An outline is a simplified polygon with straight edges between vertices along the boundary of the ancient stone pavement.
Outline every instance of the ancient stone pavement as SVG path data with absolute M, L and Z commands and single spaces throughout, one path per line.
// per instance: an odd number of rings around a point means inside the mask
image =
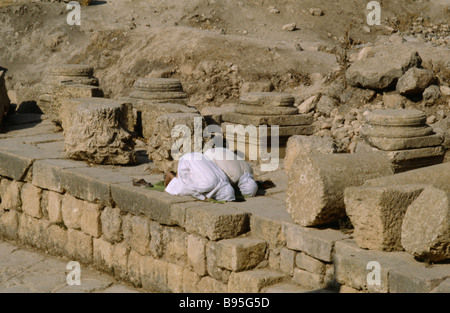
M 0 293 L 134 293 L 143 292 L 142 290 L 131 287 L 123 283 L 119 282 L 107 275 L 99 272 L 83 265 L 80 266 L 80 285 L 69 285 L 67 281 L 67 277 L 75 268 L 71 267 L 67 269 L 69 260 L 48 255 L 25 248 L 0 240 Z

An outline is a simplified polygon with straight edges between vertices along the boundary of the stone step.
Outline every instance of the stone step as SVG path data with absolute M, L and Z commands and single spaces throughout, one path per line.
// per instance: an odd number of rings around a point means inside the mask
M 287 277 L 283 274 L 277 271 L 269 269 L 255 269 L 255 270 L 240 272 L 235 272 L 231 274 L 230 279 L 228 285 L 228 292 L 233 293 L 256 293 L 261 292 L 262 289 L 276 284 L 286 280 Z
M 236 272 L 248 270 L 254 268 L 264 261 L 268 259 L 268 249 L 266 241 L 259 239 L 248 237 L 242 237 L 238 238 L 226 239 L 216 242 L 216 261 L 218 266 Z

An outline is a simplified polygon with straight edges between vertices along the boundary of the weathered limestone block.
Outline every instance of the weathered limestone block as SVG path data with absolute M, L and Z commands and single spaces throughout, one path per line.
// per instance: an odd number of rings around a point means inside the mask
M 355 186 L 359 186 L 363 184 L 365 180 L 382 176 L 393 174 L 390 162 L 383 155 L 376 153 L 360 153 L 356 154 L 327 154 L 307 155 L 297 158 L 288 175 L 289 177 L 286 200 L 287 210 L 295 222 L 303 226 L 313 226 L 332 222 L 345 215 L 344 192 L 345 188 Z
M 100 238 L 93 238 L 93 261 L 96 266 L 102 270 L 108 273 L 113 274 L 113 259 L 114 255 L 113 254 L 114 250 L 113 246 L 109 242 L 104 240 Z
M 285 275 L 273 270 L 265 269 L 257 269 L 249 271 L 242 272 L 232 273 L 228 284 L 228 292 L 233 293 L 258 293 L 264 288 L 274 284 L 279 283 L 286 279 Z
M 80 231 L 73 229 L 68 228 L 68 238 L 66 250 L 69 257 L 87 264 L 91 263 L 93 259 L 93 246 L 92 237 Z
M 101 214 L 101 220 L 102 232 L 105 239 L 111 243 L 116 243 L 122 241 L 123 237 L 122 228 L 122 220 L 121 213 L 120 209 L 116 208 L 105 207 Z
M 5 77 L 5 71 L 1 70 L 0 71 L 0 125 L 2 124 L 3 118 L 6 114 L 8 111 L 10 103 L 10 100 L 8 96 L 5 84 L 4 75 Z
M 27 214 L 21 214 L 19 220 L 18 236 L 21 243 L 32 246 L 36 247 L 39 249 L 45 249 L 46 243 L 45 239 L 46 229 L 51 225 L 47 220 L 35 218 Z
M 360 86 L 366 88 L 377 90 L 384 89 L 391 86 L 396 83 L 399 78 L 409 69 L 413 67 L 420 67 L 422 61 L 419 55 L 416 51 L 409 51 L 404 48 L 398 47 L 398 49 L 386 49 L 369 57 L 361 59 L 355 62 L 347 69 L 346 76 L 347 81 L 350 85 L 358 87 Z M 383 67 L 379 65 L 383 63 Z
M 101 228 L 102 230 L 101 224 L 100 217 L 102 213 L 98 204 L 90 203 L 85 203 L 82 214 L 80 218 L 80 227 L 83 232 L 95 238 L 101 237 Z
M 425 113 L 419 110 L 391 109 L 386 109 L 384 110 L 375 110 L 367 113 L 364 116 L 366 122 L 371 125 L 390 126 L 421 126 L 425 125 L 426 119 Z
M 286 93 L 272 92 L 252 92 L 250 93 L 242 94 L 240 98 L 240 103 L 246 105 L 262 106 L 273 107 L 289 107 L 293 106 L 295 102 L 295 98 L 291 95 Z
M 444 137 L 440 134 L 435 134 L 426 136 L 405 138 L 394 138 L 372 137 L 367 137 L 367 141 L 373 146 L 384 151 L 388 151 L 403 150 L 423 148 L 437 146 L 443 143 Z
M 66 247 L 68 242 L 68 231 L 57 225 L 50 225 L 47 230 L 46 235 L 46 248 L 49 253 L 61 255 L 65 255 L 66 251 Z
M 421 259 L 426 259 L 435 262 L 450 259 L 450 193 L 430 186 L 425 188 L 418 198 L 408 207 L 403 221 L 401 235 L 401 243 L 406 251 Z
M 205 276 L 199 281 L 197 286 L 199 294 L 200 293 L 227 293 L 228 289 L 228 285 L 224 283 L 216 280 L 215 279 L 208 276 Z
M 165 261 L 156 259 L 150 256 L 142 256 L 140 264 L 140 274 L 143 288 L 149 290 L 156 290 L 160 292 L 170 292 L 168 285 L 168 271 L 169 263 Z
M 142 255 L 150 254 L 150 221 L 143 217 L 128 215 L 123 217 L 122 227 L 124 239 L 127 244 L 134 250 Z
M 354 227 L 354 231 L 353 235 L 359 247 L 372 250 L 395 251 L 402 251 L 401 238 L 401 229 L 404 216 L 408 207 L 420 194 L 426 185 L 402 185 L 398 186 L 382 186 L 368 187 L 364 186 L 356 187 L 352 187 L 345 189 L 345 200 L 346 212 Z
M 68 83 L 58 84 L 52 85 L 52 98 L 50 107 L 49 111 L 44 113 L 48 114 L 51 120 L 59 125 L 62 122 L 60 114 L 62 102 L 66 99 L 85 98 L 99 97 L 103 97 L 103 91 L 99 87 L 80 84 Z
M 177 171 L 177 159 L 186 153 L 190 152 L 201 151 L 203 142 L 202 130 L 205 125 L 205 121 L 200 114 L 192 113 L 173 113 L 163 115 L 158 118 L 154 133 L 149 140 L 147 147 L 149 158 L 152 159 L 157 168 L 162 172 Z M 178 150 L 178 152 L 174 151 L 171 149 Z
M 307 136 L 295 135 L 289 138 L 287 144 L 286 149 L 285 162 L 284 164 L 286 173 L 288 173 L 295 159 L 301 155 L 312 154 L 317 153 L 330 154 L 335 153 L 337 148 L 334 140 L 330 137 Z
M 323 275 L 325 274 L 326 267 L 326 263 L 323 262 L 306 254 L 302 252 L 300 252 L 296 254 L 295 263 L 296 267 L 297 267 L 306 271 L 312 273 Z
M 265 116 L 282 115 L 298 115 L 299 113 L 299 109 L 295 107 L 265 107 L 263 106 L 261 107 L 253 105 L 245 105 L 241 104 L 237 106 L 236 105 L 235 112 L 239 114 L 250 115 L 261 115 Z
M 131 249 L 128 256 L 127 265 L 127 278 L 133 285 L 137 287 L 141 287 L 142 286 L 141 275 L 141 261 L 142 257 L 139 253 L 134 250 Z
M 166 103 L 168 102 L 182 104 L 184 105 L 187 104 L 187 95 L 183 90 L 181 82 L 177 79 L 157 78 L 141 78 L 137 79 L 134 85 L 134 89 L 129 96 L 130 98 L 153 101 L 153 102 Z
M 87 103 L 91 106 L 101 106 L 106 105 L 115 104 L 121 107 L 120 113 L 121 111 L 120 121 L 123 127 L 133 132 L 136 122 L 132 120 L 134 119 L 132 111 L 133 104 L 125 98 L 114 100 L 105 98 L 95 97 L 84 97 L 82 98 L 75 98 L 65 99 L 61 101 L 61 105 L 59 110 L 59 114 L 61 119 L 61 126 L 65 133 L 71 126 L 73 122 L 76 110 L 80 104 Z
M 94 77 L 94 70 L 91 66 L 82 64 L 61 64 L 50 67 L 44 77 L 45 84 L 56 84 L 66 82 L 70 82 L 88 85 L 98 86 L 98 79 Z
M 228 239 L 222 240 L 217 243 L 217 265 L 232 271 L 241 271 L 253 268 L 266 259 L 266 253 L 267 245 L 265 241 L 259 239 L 247 238 L 236 238 L 232 239 Z
M 187 264 L 189 268 L 201 276 L 207 275 L 206 260 L 206 247 L 208 240 L 200 236 L 189 234 L 187 240 Z
M 19 235 L 18 233 L 19 229 L 19 223 L 20 213 L 14 210 L 9 210 L 11 211 L 0 212 L 0 232 L 1 236 L 7 239 L 12 240 L 17 240 Z
M 53 223 L 61 223 L 63 222 L 62 215 L 62 211 L 61 209 L 63 196 L 57 192 L 49 191 L 48 196 L 48 209 L 47 207 L 49 221 Z
M 327 285 L 325 279 L 325 275 L 318 274 L 316 273 L 312 273 L 302 269 L 296 268 L 295 267 L 293 274 L 293 281 L 307 288 L 312 289 L 316 289 L 325 288 Z
M 159 103 L 151 101 L 142 100 L 138 100 L 134 107 L 140 114 L 141 121 L 142 125 L 142 134 L 145 139 L 150 139 L 154 132 L 155 132 L 157 120 L 160 116 L 167 114 L 176 113 L 199 113 L 197 109 L 192 107 L 189 107 L 183 104 L 175 103 Z
M 196 273 L 185 268 L 183 272 L 183 292 L 186 293 L 198 293 L 203 291 L 199 290 L 198 285 L 201 279 L 201 276 Z
M 208 242 L 206 248 L 207 265 L 207 269 L 208 275 L 221 282 L 228 283 L 231 272 L 231 270 L 218 266 L 218 249 L 219 251 L 218 243 L 213 241 Z
M 429 126 L 419 126 L 411 127 L 405 126 L 401 127 L 397 126 L 384 126 L 370 125 L 366 125 L 361 127 L 360 131 L 364 136 L 371 137 L 397 138 L 406 138 L 427 136 L 433 134 L 433 129 Z
M 1 198 L 0 209 L 9 210 L 15 210 L 19 212 L 22 212 L 21 190 L 23 183 L 15 181 L 17 180 L 10 181 L 4 178 L 1 183 L 2 188 L 1 193 Z
M 296 252 L 292 250 L 285 248 L 281 248 L 280 253 L 280 262 L 279 266 L 281 271 L 286 274 L 289 275 L 293 275 L 294 268 L 295 262 L 295 258 Z
M 404 75 L 401 77 L 399 79 L 396 86 L 396 90 L 403 95 L 407 95 L 422 94 L 425 89 L 430 85 L 434 83 L 436 79 L 433 71 L 425 69 L 421 69 L 414 67 L 406 71 Z
M 112 265 L 115 277 L 119 278 L 120 279 L 126 280 L 128 276 L 128 268 L 127 270 L 128 263 L 128 259 L 130 252 L 130 250 L 126 243 L 121 243 L 119 244 L 114 244 L 113 247 L 113 252 Z
M 283 223 L 283 232 L 286 239 L 286 247 L 289 249 L 303 252 L 316 259 L 326 262 L 331 262 L 335 242 L 345 239 L 349 235 L 346 235 L 340 231 L 329 229 L 318 229 L 299 226 L 300 225 L 289 223 Z
M 392 175 L 372 179 L 368 180 L 363 184 L 366 186 L 391 186 L 411 184 L 423 184 L 432 185 L 437 188 L 441 189 L 447 192 L 450 192 L 450 163 L 444 163 L 426 167 Z
M 63 196 L 61 208 L 62 219 L 66 227 L 74 229 L 80 229 L 80 223 L 83 212 L 86 205 L 84 201 L 78 199 L 68 194 Z
M 252 214 L 250 220 L 250 228 L 252 233 L 255 237 L 260 238 L 264 240 L 271 246 L 275 247 L 285 245 L 285 238 L 282 232 L 282 222 L 275 220 L 271 217 L 259 216 L 255 214 Z
M 252 125 L 256 126 L 265 125 L 294 126 L 305 125 L 309 125 L 313 122 L 313 117 L 308 115 L 299 114 L 291 115 L 257 115 L 254 113 L 251 115 L 243 114 L 232 112 L 227 112 L 222 115 L 223 122 L 228 122 L 236 124 L 248 125 Z
M 22 211 L 33 217 L 38 218 L 42 218 L 41 204 L 42 190 L 39 188 L 31 184 L 25 184 L 22 188 L 21 192 L 22 204 Z
M 158 78 L 140 78 L 135 81 L 133 86 L 137 90 L 152 92 L 182 92 L 183 88 L 180 79 Z
M 163 227 L 163 232 L 162 236 L 163 244 L 163 258 L 169 261 L 169 262 L 181 265 L 185 265 L 187 258 L 187 241 L 188 235 L 185 231 L 180 228 L 176 227 Z
M 113 103 L 92 106 L 88 103 L 81 104 L 77 107 L 72 124 L 65 134 L 64 152 L 66 157 L 79 160 L 84 160 L 98 164 L 131 164 L 136 162 L 136 154 L 134 150 L 134 143 L 130 134 L 122 127 L 121 120 L 121 106 L 114 102 Z
M 202 206 L 197 203 L 192 203 L 186 210 L 186 214 L 185 227 L 187 232 L 197 234 L 212 240 L 218 240 L 232 238 L 249 231 L 249 214 L 229 206 L 225 207 L 221 204 L 211 204 L 204 206 Z
M 403 150 L 391 151 L 383 151 L 384 155 L 389 159 L 392 164 L 395 173 L 399 173 L 405 171 L 417 169 L 422 167 L 426 167 L 442 163 L 444 159 L 445 151 L 444 146 L 438 146 L 436 147 L 430 147 L 424 148 Z

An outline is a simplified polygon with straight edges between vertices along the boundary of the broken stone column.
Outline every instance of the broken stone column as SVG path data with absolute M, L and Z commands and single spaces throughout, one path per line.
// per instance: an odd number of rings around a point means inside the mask
M 426 116 L 422 111 L 416 110 L 394 109 L 378 110 L 370 112 L 365 115 L 366 125 L 362 127 L 360 132 L 362 137 L 367 143 L 378 150 L 383 152 L 391 161 L 395 172 L 400 172 L 424 166 L 427 166 L 439 163 L 443 161 L 445 151 L 442 145 L 443 141 L 443 134 L 434 132 L 432 128 L 426 124 Z
M 418 198 L 409 206 L 404 217 L 403 221 L 401 237 L 401 242 L 405 250 L 416 257 L 434 262 L 444 261 L 450 259 L 450 192 L 430 186 L 425 188 Z
M 155 128 L 153 133 L 149 140 L 147 147 L 148 155 L 158 169 L 163 172 L 173 171 L 177 172 L 178 160 L 183 154 L 190 152 L 202 152 L 203 144 L 203 129 L 205 126 L 205 122 L 202 116 L 196 113 L 171 113 L 160 116 L 157 120 Z
M 294 106 L 295 98 L 289 94 L 276 92 L 253 92 L 240 95 L 240 105 L 236 107 L 235 112 L 227 112 L 222 115 L 223 122 L 221 126 L 224 137 L 228 142 L 232 142 L 240 154 L 245 155 L 246 160 L 259 161 L 263 158 L 264 151 L 261 150 L 261 145 L 267 142 L 267 149 L 279 148 L 279 158 L 284 158 L 288 138 L 294 135 L 312 135 L 314 128 L 312 124 L 312 116 L 303 114 L 299 114 L 298 108 Z M 240 126 L 247 127 L 256 127 L 257 136 L 250 136 L 249 132 L 241 131 L 231 132 L 226 129 L 236 129 Z M 278 146 L 272 148 L 272 139 L 275 134 L 273 126 L 279 126 L 278 131 Z M 259 126 L 267 126 L 267 134 L 259 133 Z
M 447 192 L 450 192 L 450 163 L 443 163 L 436 165 L 430 166 L 392 175 L 367 180 L 364 184 L 366 186 L 390 186 L 412 184 L 423 184 L 432 185 L 437 188 L 441 189 Z
M 404 216 L 408 207 L 420 194 L 426 185 L 401 185 L 397 186 L 363 186 L 346 188 L 344 194 L 345 210 L 354 228 L 353 236 L 359 247 L 366 249 L 388 251 L 402 251 L 403 249 L 401 242 L 401 229 Z
M 6 71 L 0 70 L 0 126 L 4 117 L 8 111 L 10 103 L 5 84 L 4 76 Z
M 295 159 L 301 155 L 318 153 L 321 154 L 331 154 L 337 152 L 337 148 L 334 140 L 330 137 L 308 136 L 294 135 L 289 138 L 287 142 L 285 158 L 284 163 L 286 173 L 288 173 Z
M 174 113 L 199 113 L 196 108 L 187 106 L 187 96 L 183 90 L 182 84 L 179 79 L 153 78 L 141 78 L 136 80 L 133 86 L 133 90 L 128 97 L 121 98 L 133 103 L 133 110 L 136 117 L 136 123 L 132 130 L 142 134 L 143 138 L 147 140 L 152 136 L 157 118 L 165 114 Z
M 49 115 L 50 119 L 57 124 L 62 123 L 59 114 L 62 101 L 66 99 L 86 97 L 103 97 L 103 91 L 98 87 L 99 83 L 98 79 L 93 76 L 94 72 L 93 68 L 90 66 L 82 64 L 63 64 L 50 67 L 44 76 L 42 84 L 38 85 L 42 92 L 38 98 L 37 104 L 44 114 Z
M 356 154 L 316 154 L 299 156 L 294 162 L 288 175 L 288 183 L 286 200 L 287 210 L 295 222 L 303 226 L 311 226 L 324 224 L 332 222 L 345 215 L 344 190 L 348 187 L 361 186 L 368 179 L 394 174 L 390 163 L 381 153 L 358 153 Z
M 84 103 L 88 103 L 92 106 L 97 106 L 108 105 L 114 103 L 121 107 L 121 121 L 122 125 L 125 129 L 129 130 L 129 125 L 134 123 L 131 121 L 130 112 L 132 109 L 132 104 L 126 101 L 118 100 L 113 100 L 105 98 L 95 97 L 86 97 L 84 98 L 77 98 L 65 99 L 61 102 L 61 106 L 59 111 L 59 115 L 61 120 L 61 127 L 63 128 L 63 132 L 66 133 L 73 123 L 74 117 L 76 110 L 79 105 Z
M 119 164 L 117 165 L 131 164 L 136 162 L 136 154 L 134 150 L 134 143 L 130 134 L 122 127 L 121 116 L 122 105 L 112 100 L 99 104 L 93 104 L 87 101 L 78 105 L 73 114 L 73 120 L 65 133 L 64 153 L 66 157 L 78 160 L 83 160 L 97 164 Z

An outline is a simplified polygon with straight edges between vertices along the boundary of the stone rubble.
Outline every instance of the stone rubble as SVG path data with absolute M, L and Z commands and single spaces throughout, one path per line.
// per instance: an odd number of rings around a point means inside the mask
M 401 243 L 406 251 L 419 258 L 428 260 L 433 262 L 437 262 L 450 259 L 450 193 L 431 186 L 427 186 L 420 195 L 408 208 L 404 217 L 401 232 Z

